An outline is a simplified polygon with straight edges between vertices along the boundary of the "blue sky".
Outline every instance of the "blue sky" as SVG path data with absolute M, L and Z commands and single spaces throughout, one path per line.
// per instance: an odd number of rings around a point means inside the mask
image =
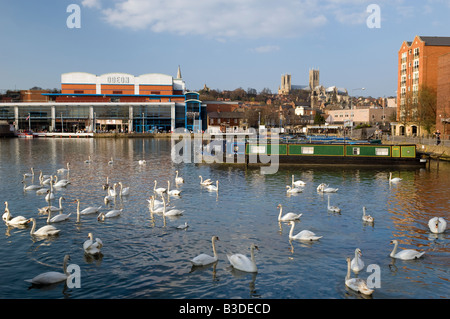
M 1 0 L 0 6 L 0 89 L 27 89 L 37 85 L 43 88 L 60 88 L 60 77 L 62 73 L 78 71 L 100 74 L 112 72 L 122 72 L 137 75 L 148 73 L 162 73 L 175 76 L 179 64 L 188 89 L 200 90 L 204 84 L 213 89 L 226 90 L 255 88 L 258 92 L 267 87 L 275 93 L 280 85 L 282 73 L 292 74 L 292 84 L 308 84 L 308 71 L 312 68 L 320 68 L 320 85 L 348 88 L 350 94 L 378 97 L 395 95 L 397 79 L 397 53 L 404 40 L 412 40 L 415 35 L 434 36 L 450 36 L 450 0 L 369 0 L 285 0 L 281 1 L 261 0 L 50 0 L 31 1 Z M 70 4 L 77 4 L 80 8 L 81 28 L 68 28 L 66 21 L 71 13 L 65 11 Z M 373 3 L 380 8 L 380 28 L 368 28 L 367 21 L 371 14 L 367 9 Z M 357 90 L 365 86 L 365 91 Z

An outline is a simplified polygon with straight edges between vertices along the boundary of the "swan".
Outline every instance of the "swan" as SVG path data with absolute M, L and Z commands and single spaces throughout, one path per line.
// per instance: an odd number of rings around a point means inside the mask
M 323 183 L 317 187 L 317 192 L 328 193 L 338 192 L 338 188 L 334 188 L 328 187 L 330 185 Z
M 168 185 L 167 192 L 169 195 L 176 196 L 180 196 L 181 192 L 182 191 L 177 189 L 173 190 L 170 190 L 170 181 L 168 181 Z
M 149 204 L 150 208 L 161 207 L 162 207 L 163 203 L 164 202 L 155 199 L 154 196 L 150 196 L 149 198 L 151 199 L 147 199 L 147 200 Z
M 366 222 L 372 223 L 374 222 L 374 218 L 372 216 L 368 215 L 366 215 L 366 207 L 363 206 L 363 213 L 362 220 Z
M 23 174 L 24 178 L 29 177 L 33 177 L 34 175 L 34 168 L 32 167 L 30 168 L 31 172 L 32 173 L 27 173 Z
M 34 223 L 30 232 L 31 235 L 42 236 L 51 236 L 59 234 L 60 230 L 51 225 L 46 225 L 40 228 L 36 231 L 35 232 L 36 222 L 34 218 L 30 218 L 30 222 Z
M 66 187 L 69 183 L 70 185 L 70 181 L 66 179 L 64 179 L 58 180 L 58 178 L 55 174 L 55 180 L 53 186 L 54 187 L 59 188 Z
M 164 197 L 163 198 L 163 208 L 162 212 L 164 216 L 179 216 L 183 215 L 184 210 L 174 209 L 172 209 L 168 211 L 166 211 L 166 205 Z
M 94 241 L 92 232 L 88 234 L 88 237 L 88 238 L 90 238 L 83 243 L 83 248 L 86 254 L 95 255 L 100 253 L 100 250 L 103 246 L 103 242 L 98 238 L 94 239 L 96 240 Z
M 295 226 L 295 222 L 291 221 L 290 223 L 291 225 L 291 229 L 289 234 L 289 238 L 294 240 L 309 241 L 314 241 L 318 240 L 324 236 L 315 236 L 317 235 L 313 232 L 308 230 L 303 230 L 297 234 L 295 235 L 293 235 L 294 228 Z
M 107 194 L 104 198 L 104 200 L 105 204 L 106 204 L 111 201 L 115 201 L 115 196 L 111 196 L 109 193 L 109 191 L 111 188 L 112 187 L 108 187 L 107 192 Z
M 130 187 L 123 187 L 123 184 L 120 182 L 119 181 L 120 188 L 121 186 L 119 194 L 121 196 L 126 196 L 130 194 Z
M 108 161 L 109 166 L 110 165 L 114 164 L 113 158 L 112 156 L 110 161 Z
M 120 216 L 121 212 L 122 214 L 123 209 L 117 210 L 118 209 L 113 209 L 106 213 L 106 214 L 102 212 L 98 215 L 98 221 L 102 220 L 103 222 L 105 219 L 106 218 L 111 218 Z
M 406 249 L 401 251 L 397 253 L 396 251 L 397 251 L 398 242 L 397 240 L 393 240 L 389 243 L 394 244 L 394 248 L 391 253 L 389 257 L 405 260 L 419 259 L 425 252 L 420 252 L 416 250 L 410 249 Z
M 215 241 L 220 239 L 216 236 L 212 236 L 211 240 L 212 242 L 213 256 L 211 256 L 207 254 L 202 253 L 192 259 L 191 261 L 194 266 L 203 266 L 208 265 L 217 261 L 218 259 L 215 246 Z
M 111 196 L 114 197 L 118 195 L 118 192 L 116 191 L 117 183 L 114 183 L 113 188 L 109 187 L 108 189 L 108 193 L 110 197 Z
M 390 172 L 389 175 L 389 183 L 396 183 L 401 181 L 402 179 L 403 178 L 395 177 L 397 178 L 392 178 L 392 172 Z
M 202 176 L 200 174 L 199 177 L 201 179 L 200 184 L 204 186 L 207 186 L 212 184 L 213 182 L 212 183 L 211 179 L 209 179 L 203 180 Z
M 67 214 L 60 213 L 52 218 L 51 215 L 52 210 L 48 209 L 45 211 L 48 213 L 47 222 L 48 224 L 57 222 L 61 222 L 66 220 L 70 217 L 71 213 Z
M 299 193 L 303 191 L 301 188 L 296 187 L 292 188 L 292 187 L 287 185 L 286 187 L 288 195 L 289 194 Z
M 295 186 L 305 186 L 306 184 L 306 183 L 300 180 L 296 181 L 294 181 L 294 175 L 292 175 L 292 189 Z
M 431 232 L 436 233 L 442 233 L 446 230 L 447 224 L 444 218 L 442 217 L 434 217 L 429 220 L 428 225 Z
M 36 285 L 48 285 L 58 283 L 67 280 L 67 279 L 70 275 L 70 274 L 67 270 L 67 263 L 70 259 L 70 255 L 65 255 L 63 263 L 63 267 L 64 273 L 56 272 L 52 271 L 43 273 L 34 277 L 35 278 L 24 280 L 27 282 L 29 282 Z
M 216 180 L 216 185 L 212 185 L 212 184 L 206 186 L 206 188 L 210 191 L 214 191 L 218 192 L 218 188 L 219 182 L 220 181 Z
M 49 202 L 55 198 L 54 194 L 51 189 L 49 190 L 47 190 L 47 196 L 46 194 L 45 199 L 48 203 Z
M 360 278 L 350 278 L 351 268 L 351 262 L 350 257 L 346 257 L 347 263 L 347 274 L 345 278 L 345 285 L 349 288 L 357 292 L 361 293 L 365 295 L 370 295 L 375 291 L 369 288 L 364 280 Z
M 328 196 L 328 203 L 327 207 L 328 211 L 336 213 L 340 213 L 341 211 L 341 209 L 339 207 L 335 206 L 330 206 L 330 196 Z
M 299 220 L 303 213 L 297 214 L 291 212 L 287 213 L 286 214 L 282 216 L 282 205 L 280 204 L 276 207 L 280 209 L 278 219 L 280 221 L 286 221 Z
M 42 195 L 47 194 L 48 188 L 44 187 L 39 189 L 36 191 L 37 196 L 38 195 Z
M 106 183 L 102 186 L 104 190 L 107 190 L 109 187 L 109 177 L 106 178 Z
M 231 265 L 235 268 L 242 271 L 249 272 L 257 272 L 257 268 L 254 256 L 254 249 L 255 249 L 259 250 L 257 246 L 253 244 L 252 244 L 250 248 L 251 252 L 251 259 L 250 259 L 246 256 L 242 254 L 227 254 L 227 257 Z
M 24 183 L 24 187 L 23 189 L 24 191 L 37 190 L 42 188 L 42 186 L 40 185 L 32 185 L 26 186 L 26 182 L 24 181 L 21 182 Z
M 351 268 L 356 274 L 364 269 L 364 263 L 362 259 L 361 260 L 362 253 L 360 249 L 356 247 L 355 252 L 355 256 L 351 261 Z
M 145 165 L 146 164 L 146 160 L 140 160 L 138 161 L 139 165 Z
M 91 161 L 91 156 L 89 155 L 87 160 L 84 161 L 85 163 L 89 164 L 93 161 Z
M 67 168 L 61 168 L 57 170 L 57 174 L 58 173 L 60 174 L 65 173 L 70 171 L 70 164 L 69 161 L 66 165 Z
M 157 184 L 157 182 L 155 179 L 154 184 L 154 192 L 158 193 L 159 194 L 165 193 L 167 191 L 166 188 L 156 188 Z
M 59 199 L 59 207 L 53 206 L 46 206 L 42 208 L 38 208 L 39 213 L 42 214 L 44 214 L 48 211 L 46 210 L 51 210 L 52 212 L 57 211 L 63 211 L 62 202 L 62 200 L 65 200 L 65 198 L 61 196 Z
M 17 216 L 13 218 L 11 216 L 7 201 L 5 201 L 5 207 L 6 205 L 5 212 L 3 215 L 3 219 L 8 226 L 19 226 L 29 224 L 27 223 L 31 220 L 22 216 Z
M 176 174 L 175 181 L 177 184 L 180 183 L 184 183 L 184 179 L 183 178 L 178 176 L 178 172 L 179 173 L 177 169 Z
M 81 211 L 80 212 L 81 215 L 86 215 L 95 213 L 99 212 L 99 210 L 103 207 L 101 206 L 96 207 L 94 206 L 90 206 L 86 208 Z

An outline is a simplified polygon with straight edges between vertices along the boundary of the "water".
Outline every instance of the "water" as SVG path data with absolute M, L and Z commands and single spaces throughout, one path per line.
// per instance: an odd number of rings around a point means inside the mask
M 2 226 L 0 241 L 0 298 L 68 298 L 79 299 L 104 298 L 180 298 L 331 299 L 363 298 L 345 288 L 344 281 L 347 270 L 345 258 L 354 255 L 355 248 L 361 248 L 365 265 L 375 264 L 379 266 L 381 288 L 376 288 L 372 298 L 421 298 L 440 299 L 449 297 L 449 231 L 439 235 L 430 234 L 427 225 L 428 219 L 441 215 L 449 221 L 450 164 L 441 162 L 438 171 L 434 162 L 430 170 L 394 170 L 392 175 L 404 178 L 400 184 L 390 186 L 388 182 L 389 169 L 281 167 L 274 175 L 261 175 L 259 168 L 182 163 L 174 164 L 170 158 L 171 142 L 166 139 L 13 139 L 0 141 L 0 196 L 2 201 L 8 201 L 11 214 L 36 218 L 38 228 L 46 224 L 46 216 L 38 215 L 38 208 L 48 205 L 42 195 L 23 191 L 22 175 L 34 167 L 36 173 L 53 174 L 70 161 L 69 187 L 55 192 L 56 198 L 64 196 L 64 213 L 73 213 L 68 221 L 55 224 L 61 231 L 58 237 L 41 240 L 30 236 L 30 227 L 24 229 Z M 102 205 L 105 212 L 115 205 L 105 206 L 103 199 L 106 193 L 102 188 L 108 175 L 110 182 L 121 182 L 132 190 L 130 196 L 116 201 L 115 206 L 125 209 L 120 217 L 99 223 L 96 214 L 84 216 L 76 223 L 76 198 L 81 200 L 81 208 Z M 153 193 L 154 181 L 158 180 L 158 186 L 166 187 L 169 178 L 173 189 L 176 169 L 186 182 L 180 186 L 182 197 L 169 199 L 171 204 L 185 211 L 182 217 L 164 219 L 160 214 L 150 214 L 147 199 Z M 70 263 L 81 267 L 80 288 L 69 288 L 63 283 L 44 289 L 33 288 L 25 280 L 45 271 L 61 271 L 64 254 L 71 255 Z M 320 241 L 310 243 L 290 242 L 288 237 L 290 226 L 277 221 L 277 204 L 283 204 L 283 214 L 290 211 L 303 213 L 293 233 L 308 229 L 323 237 Z M 257 275 L 233 270 L 226 257 L 227 252 L 249 254 L 251 242 L 260 248 L 255 254 L 258 271 Z M 388 256 L 393 247 L 389 244 L 392 239 L 398 239 L 401 247 L 427 251 L 423 259 L 412 261 L 394 260 Z M 211 238 L 214 234 L 220 239 L 216 244 L 219 260 L 215 265 L 193 270 L 189 260 L 201 253 L 212 254 Z M 86 257 L 82 247 L 90 231 L 103 241 L 102 256 L 98 258 Z M 340 190 L 330 196 L 331 204 L 341 207 L 341 214 L 327 212 L 327 197 L 317 193 L 316 188 L 323 181 Z M 307 183 L 303 193 L 287 196 L 285 186 L 291 183 L 291 174 Z M 200 186 L 199 175 L 219 181 L 219 193 L 209 192 Z M 361 219 L 363 205 L 375 219 L 374 225 L 365 225 Z M 178 230 L 177 226 L 186 222 L 191 226 L 186 230 Z M 374 273 L 364 271 L 357 276 L 365 279 Z M 137 164 L 140 158 L 148 162 L 144 167 Z M 84 163 L 89 154 L 92 159 L 91 165 Z M 112 156 L 114 165 L 106 164 Z M 39 180 L 36 174 L 34 184 Z

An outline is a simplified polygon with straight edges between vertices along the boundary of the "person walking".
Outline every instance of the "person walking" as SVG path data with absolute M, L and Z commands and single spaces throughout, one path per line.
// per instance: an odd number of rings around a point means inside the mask
M 436 145 L 439 145 L 441 141 L 440 138 L 441 133 L 440 132 L 438 129 L 435 133 L 436 137 Z

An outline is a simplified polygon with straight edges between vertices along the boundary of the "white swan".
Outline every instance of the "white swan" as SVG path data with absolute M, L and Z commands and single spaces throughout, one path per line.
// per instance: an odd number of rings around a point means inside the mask
M 23 174 L 24 178 L 29 177 L 33 177 L 35 175 L 34 172 L 34 168 L 32 167 L 30 168 L 31 172 L 32 173 L 27 173 Z
M 442 217 L 434 217 L 429 220 L 428 225 L 431 232 L 436 233 L 442 233 L 446 230 L 447 224 L 444 218 Z
M 338 191 L 338 188 L 334 188 L 328 187 L 330 185 L 323 183 L 321 183 L 317 188 L 317 192 L 328 193 L 333 193 Z
M 138 161 L 139 165 L 145 165 L 146 164 L 146 160 L 140 160 Z
M 23 216 L 19 216 L 13 217 L 11 216 L 7 201 L 5 201 L 5 203 L 6 209 L 5 207 L 5 212 L 3 215 L 3 221 L 4 219 L 6 225 L 11 226 L 22 226 L 28 224 L 30 221 L 30 219 L 26 218 Z
M 168 185 L 167 192 L 169 195 L 176 196 L 180 196 L 181 194 L 181 190 L 176 189 L 174 190 L 170 190 L 170 181 L 168 181 Z
M 397 240 L 393 240 L 389 243 L 394 244 L 394 248 L 391 253 L 389 257 L 405 260 L 419 259 L 425 252 L 420 252 L 416 250 L 410 249 L 406 249 L 401 251 L 397 253 L 396 251 L 397 251 L 398 242 Z
M 207 254 L 202 253 L 192 259 L 191 261 L 194 266 L 201 266 L 208 265 L 217 261 L 218 259 L 215 246 L 215 241 L 220 239 L 216 236 L 212 236 L 211 242 L 212 241 L 213 256 L 211 256 Z
M 123 186 L 122 182 L 119 182 L 120 188 L 119 195 L 122 196 L 126 196 L 130 194 L 130 187 L 123 187 Z
M 40 185 L 31 185 L 27 186 L 25 181 L 22 181 L 23 184 L 24 182 L 24 186 L 23 190 L 26 191 L 37 190 L 42 188 L 42 186 Z
M 37 285 L 48 285 L 58 283 L 67 280 L 67 279 L 70 275 L 70 274 L 67 270 L 67 263 L 69 259 L 70 261 L 70 257 L 69 255 L 65 255 L 63 263 L 63 267 L 64 273 L 56 272 L 52 271 L 43 273 L 34 277 L 34 278 L 26 280 L 24 281 Z
M 91 161 L 91 156 L 89 155 L 87 160 L 84 161 L 85 163 L 89 164 L 93 161 Z
M 163 202 L 155 199 L 154 196 L 150 196 L 147 200 L 149 204 L 150 209 L 152 210 L 161 207 L 162 209 L 163 205 Z
M 81 216 L 82 215 L 86 215 L 95 213 L 99 212 L 99 210 L 103 207 L 101 206 L 97 206 L 99 207 L 94 206 L 90 206 L 80 211 Z
M 109 184 L 109 178 L 107 175 L 106 179 L 106 183 L 102 185 L 103 189 L 106 190 L 108 189 L 110 185 Z
M 47 222 L 48 224 L 52 223 L 61 222 L 66 220 L 70 218 L 71 213 L 67 214 L 64 214 L 60 212 L 59 214 L 53 217 L 51 217 L 51 212 L 53 212 L 49 209 L 47 209 L 46 212 L 48 213 Z
M 361 293 L 365 295 L 370 295 L 375 291 L 369 288 L 364 280 L 360 278 L 350 278 L 351 270 L 351 262 L 350 257 L 346 257 L 347 263 L 347 273 L 345 279 L 345 285 L 349 288 L 357 292 Z
M 69 161 L 66 165 L 67 168 L 61 168 L 57 170 L 57 174 L 58 173 L 60 174 L 65 173 L 70 171 L 70 164 Z
M 116 210 L 118 209 L 113 209 L 106 213 L 106 214 L 102 212 L 98 215 L 98 221 L 102 220 L 103 222 L 105 219 L 106 218 L 111 218 L 120 216 L 123 210 L 124 209 Z
M 389 183 L 396 183 L 401 181 L 402 179 L 403 178 L 395 177 L 397 178 L 392 178 L 392 172 L 390 172 L 389 175 Z
M 366 215 L 366 208 L 367 207 L 363 206 L 363 213 L 362 220 L 365 222 L 373 223 L 374 222 L 374 218 L 370 215 Z
M 55 174 L 55 180 L 53 186 L 54 187 L 59 188 L 66 187 L 69 183 L 70 185 L 70 181 L 66 179 L 64 179 L 58 180 L 58 178 Z
M 255 249 L 259 250 L 257 246 L 253 244 L 252 244 L 250 248 L 251 252 L 251 257 L 250 259 L 246 256 L 242 254 L 227 254 L 227 257 L 231 265 L 235 268 L 242 271 L 249 272 L 257 272 L 257 266 L 255 260 L 254 253 L 254 249 Z
M 179 216 L 183 215 L 184 210 L 174 209 L 172 209 L 168 211 L 166 211 L 166 205 L 164 197 L 163 198 L 163 210 L 162 212 L 164 216 Z
M 308 230 L 303 230 L 298 233 L 299 234 L 293 235 L 295 224 L 294 220 L 290 222 L 291 226 L 291 227 L 289 235 L 289 239 L 295 240 L 308 241 L 314 241 L 318 240 L 324 236 L 315 236 L 317 235 L 313 232 Z
M 297 214 L 290 212 L 289 212 L 282 216 L 282 205 L 280 204 L 276 207 L 279 208 L 279 213 L 278 220 L 281 221 L 286 221 L 299 220 L 303 213 Z
M 330 197 L 328 194 L 328 202 L 327 207 L 328 211 L 336 213 L 340 213 L 341 211 L 341 209 L 339 207 L 335 206 L 331 206 L 330 203 Z
M 113 188 L 109 187 L 108 189 L 108 193 L 110 197 L 111 196 L 114 197 L 118 195 L 118 192 L 116 191 L 117 183 L 114 183 Z
M 176 174 L 175 181 L 177 184 L 182 183 L 184 183 L 184 179 L 183 178 L 178 176 L 178 172 L 179 173 L 177 169 Z
M 204 181 L 201 175 L 199 175 L 200 181 L 201 179 L 200 183 L 201 185 L 206 186 L 211 185 L 213 182 L 212 183 L 211 179 L 205 179 Z
M 61 196 L 59 199 L 59 207 L 53 206 L 47 206 L 40 208 L 38 208 L 39 214 L 43 214 L 47 213 L 47 210 L 51 210 L 52 212 L 59 211 L 63 211 L 62 202 L 65 198 Z
M 94 239 L 96 240 L 94 241 L 92 232 L 88 234 L 89 239 L 84 242 L 83 245 L 84 252 L 91 255 L 95 255 L 100 253 L 101 252 L 100 250 L 103 246 L 103 242 L 98 238 Z
M 287 185 L 286 187 L 288 195 L 289 194 L 299 193 L 303 191 L 301 188 L 296 187 L 292 188 L 292 187 Z
M 46 194 L 45 199 L 48 203 L 49 202 L 55 198 L 55 196 L 51 189 L 49 190 L 47 190 L 47 196 Z
M 356 247 L 355 252 L 355 256 L 351 261 L 351 268 L 356 274 L 364 269 L 364 263 L 362 259 L 361 260 L 362 253 L 360 249 Z
M 212 191 L 218 192 L 219 185 L 219 181 L 217 179 L 216 181 L 216 185 L 211 184 L 206 186 L 207 190 Z
M 299 186 L 297 187 L 304 186 L 306 185 L 306 183 L 300 180 L 296 181 L 294 181 L 294 175 L 292 175 L 292 188 L 294 188 L 294 186 Z
M 160 194 L 164 193 L 168 190 L 165 188 L 161 188 L 163 187 L 157 188 L 156 189 L 157 183 L 156 179 L 154 182 L 154 192 Z
M 48 188 L 44 187 L 41 188 L 36 191 L 37 196 L 38 195 L 42 195 L 47 194 Z
M 109 166 L 110 165 L 114 164 L 114 162 L 113 158 L 112 156 L 110 161 L 108 161 Z
M 30 218 L 30 222 L 34 223 L 30 232 L 31 235 L 42 236 L 51 236 L 59 234 L 60 230 L 51 225 L 46 225 L 40 228 L 36 231 L 35 232 L 36 222 L 34 218 Z

